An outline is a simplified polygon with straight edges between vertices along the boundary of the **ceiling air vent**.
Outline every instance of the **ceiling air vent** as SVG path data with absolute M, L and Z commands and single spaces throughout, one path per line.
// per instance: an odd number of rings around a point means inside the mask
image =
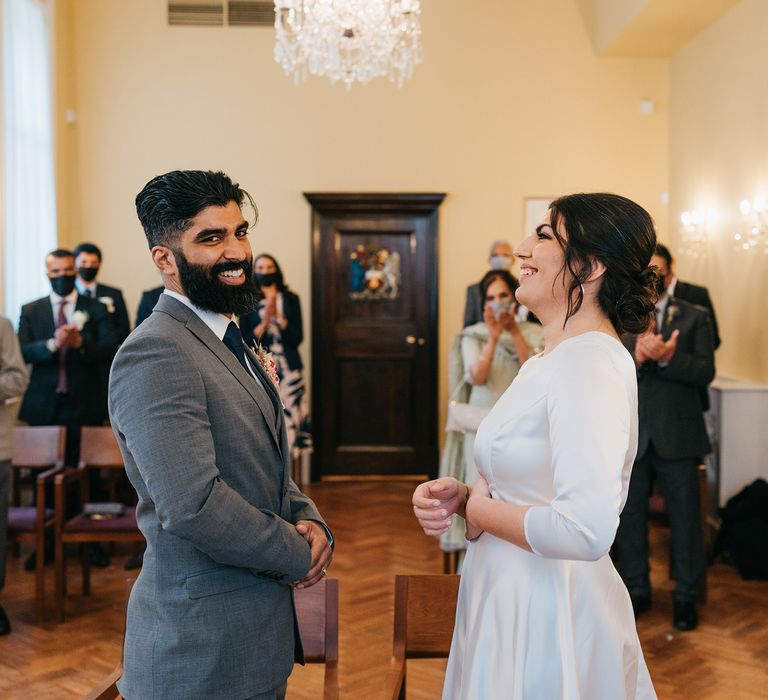
M 236 26 L 274 26 L 275 18 L 275 7 L 274 2 L 270 1 L 244 0 L 229 0 L 228 5 L 228 24 Z
M 224 22 L 224 11 L 223 0 L 187 0 L 183 2 L 168 1 L 168 19 L 169 25 L 191 26 L 222 26 Z

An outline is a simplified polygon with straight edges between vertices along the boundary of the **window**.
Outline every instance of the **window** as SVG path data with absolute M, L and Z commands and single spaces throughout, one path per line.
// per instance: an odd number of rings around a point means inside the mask
M 2 193 L 3 295 L 4 314 L 17 323 L 21 305 L 46 294 L 49 290 L 46 278 L 42 273 L 44 255 L 57 245 L 52 108 L 51 22 L 52 0 L 0 0 L 2 4 Z

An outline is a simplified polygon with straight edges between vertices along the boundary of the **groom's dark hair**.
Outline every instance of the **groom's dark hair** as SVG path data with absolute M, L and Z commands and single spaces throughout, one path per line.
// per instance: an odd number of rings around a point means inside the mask
M 144 230 L 150 249 L 157 245 L 172 246 L 178 238 L 191 224 L 191 219 L 208 206 L 225 206 L 233 201 L 241 208 L 246 200 L 250 204 L 257 218 L 258 212 L 251 196 L 228 176 L 221 171 L 177 170 L 156 177 L 149 181 L 137 196 L 135 201 L 138 217 Z

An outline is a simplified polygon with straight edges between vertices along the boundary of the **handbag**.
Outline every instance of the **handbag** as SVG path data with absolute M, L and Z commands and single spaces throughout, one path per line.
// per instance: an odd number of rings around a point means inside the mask
M 469 384 L 465 378 L 457 387 L 449 401 L 447 415 L 445 430 L 450 431 L 464 433 L 476 433 L 480 424 L 490 411 L 490 408 L 472 405 L 465 402 L 458 401 L 457 399 L 465 385 Z
M 450 400 L 449 404 L 445 431 L 454 431 L 464 433 L 476 433 L 481 422 L 488 414 L 490 409 L 483 407 L 468 404 Z

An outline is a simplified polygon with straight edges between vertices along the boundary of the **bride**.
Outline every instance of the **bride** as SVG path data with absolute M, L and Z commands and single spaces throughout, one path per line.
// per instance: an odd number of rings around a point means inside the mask
M 516 248 L 521 270 L 517 300 L 533 311 L 543 324 L 545 351 L 529 359 L 481 425 L 475 441 L 475 456 L 480 476 L 472 487 L 449 477 L 420 484 L 413 495 L 414 512 L 426 533 L 437 537 L 449 527 L 454 513 L 466 518 L 469 543 L 461 580 L 455 628 L 443 693 L 443 700 L 542 699 L 620 700 L 656 698 L 637 635 L 630 598 L 608 555 L 626 498 L 638 435 L 636 367 L 620 340 L 619 334 L 644 332 L 654 310 L 654 272 L 648 265 L 656 243 L 652 220 L 644 209 L 626 198 L 609 194 L 576 194 L 554 200 L 545 219 Z

